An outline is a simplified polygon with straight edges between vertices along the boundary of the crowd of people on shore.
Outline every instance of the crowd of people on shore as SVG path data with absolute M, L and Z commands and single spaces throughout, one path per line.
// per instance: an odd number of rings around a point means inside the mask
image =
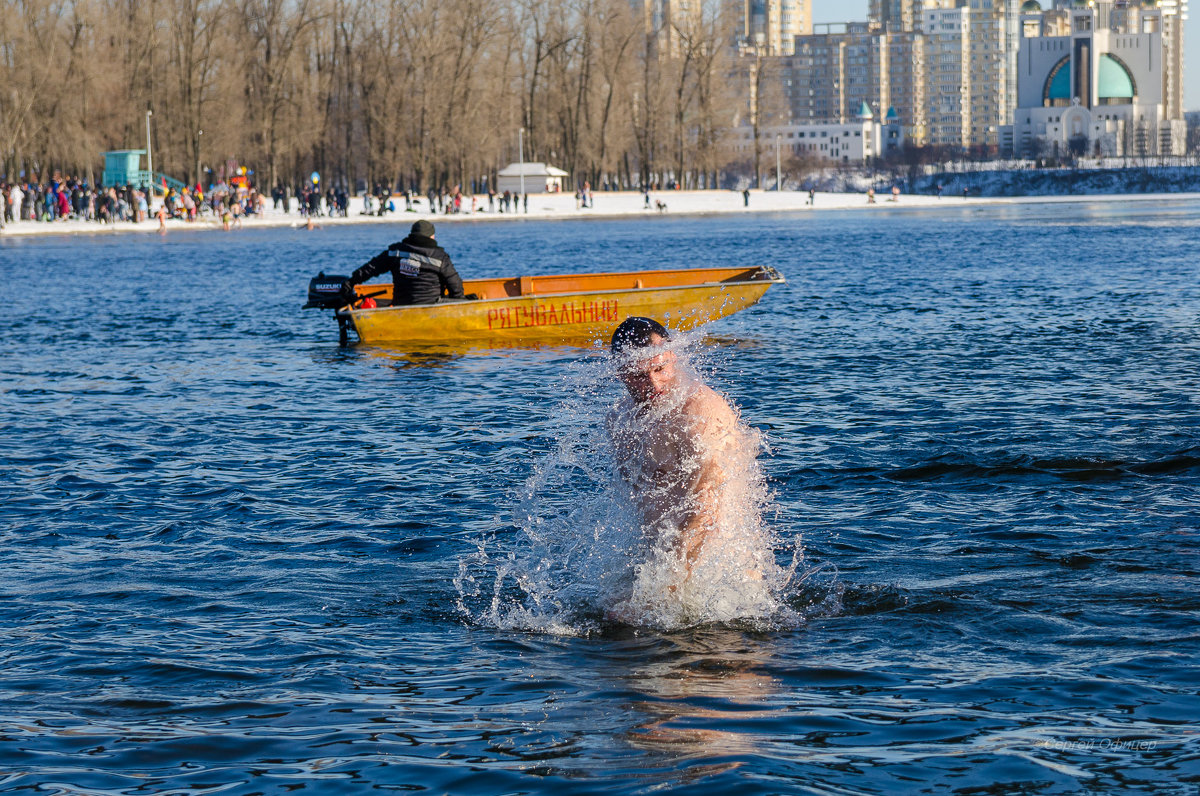
M 7 224 L 24 221 L 50 223 L 72 220 L 102 223 L 159 221 L 160 225 L 170 218 L 186 222 L 219 221 L 227 229 L 240 226 L 242 219 L 259 215 L 265 211 L 267 200 L 253 185 L 231 185 L 221 182 L 204 189 L 199 184 L 180 188 L 164 187 L 152 196 L 148 185 L 93 186 L 81 179 L 56 177 L 47 183 L 25 180 L 16 183 L 0 182 L 0 230 Z M 291 190 L 279 184 L 270 192 L 274 209 L 290 213 L 294 205 L 301 217 L 348 217 L 350 198 L 346 190 L 304 185 Z M 387 186 L 376 186 L 364 199 L 364 212 L 379 216 L 397 209 Z M 413 194 L 408 191 L 408 209 L 413 209 Z
M 264 215 L 270 201 L 274 211 L 290 214 L 294 208 L 302 221 L 310 224 L 317 218 L 348 218 L 352 198 L 345 188 L 303 183 L 292 186 L 277 184 L 266 196 L 245 178 L 217 182 L 206 189 L 199 184 L 179 187 L 136 185 L 113 186 L 91 185 L 87 180 L 56 175 L 48 180 L 0 181 L 0 231 L 5 225 L 20 222 L 52 223 L 66 221 L 85 221 L 100 224 L 157 222 L 163 230 L 168 220 L 221 224 L 224 229 L 240 228 L 242 220 Z M 529 212 L 530 194 L 492 188 L 479 192 L 463 191 L 459 185 L 438 190 L 431 189 L 423 195 L 410 189 L 395 193 L 387 184 L 376 184 L 362 192 L 360 215 L 381 217 L 399 212 L 445 215 L 485 213 L 514 214 Z M 576 209 L 592 209 L 594 200 L 590 184 L 585 182 L 575 191 Z
M 19 222 L 50 223 L 68 221 L 85 221 L 103 224 L 119 222 L 142 223 L 156 217 L 161 227 L 168 218 L 191 222 L 205 218 L 221 221 L 226 230 L 243 218 L 260 214 L 265 210 L 265 200 L 254 188 L 247 186 L 234 187 L 221 183 L 211 186 L 206 192 L 200 185 L 161 189 L 161 202 L 146 185 L 95 186 L 74 177 L 55 178 L 45 183 L 27 180 L 0 183 L 0 227 Z
M 222 181 L 205 189 L 199 184 L 179 188 L 164 186 L 152 193 L 148 185 L 94 186 L 76 177 L 56 177 L 44 182 L 38 180 L 0 181 L 0 227 L 19 222 L 50 223 L 68 221 L 83 221 L 99 223 L 158 221 L 161 227 L 167 220 L 220 222 L 225 229 L 240 227 L 242 219 L 260 215 L 266 211 L 267 200 L 251 183 L 229 185 Z M 351 198 L 343 188 L 322 190 L 316 186 L 301 186 L 291 190 L 281 185 L 270 191 L 275 208 L 289 214 L 294 206 L 302 217 L 347 217 Z M 386 186 L 377 186 L 366 205 L 378 209 L 378 214 L 396 209 Z
M 157 222 L 162 229 L 167 221 L 221 223 L 224 229 L 239 228 L 242 220 L 264 214 L 268 199 L 244 177 L 209 185 L 207 190 L 199 184 L 177 187 L 137 185 L 112 186 L 94 185 L 76 177 L 61 177 L 57 173 L 49 180 L 23 179 L 17 182 L 0 182 L 0 227 L 17 222 L 42 222 L 81 221 L 109 224 L 119 222 Z M 361 214 L 380 217 L 400 211 L 417 212 L 442 215 L 488 213 L 514 214 L 529 211 L 529 194 L 489 188 L 484 192 L 463 191 L 460 185 L 429 190 L 423 195 L 410 189 L 396 194 L 387 184 L 376 184 L 362 193 Z M 268 193 L 274 211 L 290 214 L 294 208 L 309 225 L 318 217 L 348 218 L 352 198 L 345 188 L 321 186 L 316 180 L 291 186 L 279 183 Z M 590 184 L 584 183 L 575 193 L 576 209 L 591 208 L 593 200 Z
M 25 221 L 50 222 L 77 219 L 108 223 L 116 221 L 146 221 L 149 213 L 148 189 L 144 186 L 103 187 L 95 188 L 80 180 L 70 178 L 65 180 L 55 179 L 47 183 L 26 180 L 12 183 L 6 182 L 0 183 L 0 200 L 3 204 L 0 226 Z
M 426 196 L 428 203 L 428 213 L 449 214 L 484 212 L 478 196 L 473 193 L 464 193 L 458 184 L 452 188 L 439 191 L 430 189 Z M 487 212 L 514 213 L 519 212 L 522 207 L 528 212 L 528 194 L 524 195 L 507 190 L 500 192 L 492 188 L 487 191 Z M 417 211 L 415 204 L 420 200 L 409 190 L 404 195 L 406 211 Z
M 281 184 L 277 184 L 271 193 L 274 210 L 280 210 L 289 215 L 294 201 L 300 216 L 312 218 L 323 216 L 336 217 L 347 217 L 349 210 L 349 194 L 342 188 L 327 188 L 323 192 L 317 184 L 300 186 L 290 191 Z

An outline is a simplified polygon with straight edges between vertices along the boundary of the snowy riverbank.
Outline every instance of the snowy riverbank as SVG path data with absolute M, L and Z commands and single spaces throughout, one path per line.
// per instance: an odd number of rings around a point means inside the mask
M 873 205 L 863 193 L 816 193 L 814 205 L 809 205 L 807 191 L 751 191 L 748 205 L 739 191 L 657 191 L 650 194 L 651 209 L 646 209 L 644 195 L 639 192 L 601 192 L 594 194 L 592 208 L 578 209 L 572 193 L 531 195 L 527 212 L 505 214 L 488 210 L 486 196 L 476 198 L 477 212 L 451 215 L 429 213 L 423 199 L 415 212 L 398 211 L 381 217 L 362 215 L 362 198 L 351 198 L 348 218 L 316 218 L 316 228 L 349 224 L 408 224 L 417 218 L 429 218 L 437 223 L 500 222 L 532 219 L 605 218 L 670 215 L 694 215 L 781 212 L 816 212 L 832 210 L 875 212 L 975 205 L 1081 202 L 1167 201 L 1200 197 L 1200 194 L 1138 194 L 996 197 L 964 197 L 947 193 L 943 198 L 927 195 L 901 195 L 896 202 L 882 191 Z M 158 233 L 157 219 L 141 223 L 123 222 L 111 224 L 69 220 L 50 222 L 23 221 L 5 225 L 0 238 L 66 234 L 105 234 L 121 232 Z M 304 218 L 294 211 L 290 214 L 268 207 L 262 217 L 245 219 L 242 228 L 304 226 Z M 167 231 L 222 229 L 218 220 L 203 218 L 195 222 L 167 221 Z M 655 208 L 659 201 L 666 206 L 662 211 Z M 403 199 L 396 198 L 397 207 L 403 207 Z
M 933 173 L 916 181 L 913 190 L 931 192 L 940 183 L 948 196 L 958 193 L 966 186 L 972 194 L 987 197 L 1048 197 L 1055 196 L 1088 197 L 1101 195 L 1124 196 L 1138 196 L 1148 194 L 1185 194 L 1200 191 L 1200 169 L 1193 166 L 1147 166 L 1147 167 L 1056 169 L 1014 169 L 947 171 Z

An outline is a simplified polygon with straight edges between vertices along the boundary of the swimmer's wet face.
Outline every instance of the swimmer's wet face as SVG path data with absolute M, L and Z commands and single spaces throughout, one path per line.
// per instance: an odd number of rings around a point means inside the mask
M 619 376 L 632 398 L 639 403 L 653 403 L 669 393 L 678 383 L 678 372 L 676 368 L 676 355 L 674 351 L 660 349 L 665 339 L 658 335 L 651 335 L 651 344 L 638 353 L 645 352 L 645 356 L 633 359 L 620 367 Z
M 651 318 L 632 316 L 625 319 L 614 332 L 611 343 L 612 354 L 618 361 L 618 374 L 634 401 L 640 403 L 653 402 L 670 392 L 678 383 L 675 353 L 664 346 L 671 336 L 666 327 Z

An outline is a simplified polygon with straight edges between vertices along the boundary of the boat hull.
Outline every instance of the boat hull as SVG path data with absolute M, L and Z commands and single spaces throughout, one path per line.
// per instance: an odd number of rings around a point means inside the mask
M 617 325 L 630 316 L 650 316 L 676 329 L 687 330 L 747 308 L 758 302 L 770 287 L 784 280 L 769 269 L 699 269 L 692 271 L 668 271 L 550 277 L 527 277 L 510 280 L 480 280 L 465 283 L 465 290 L 485 296 L 480 299 L 426 305 L 339 310 L 339 316 L 348 321 L 362 343 L 373 344 L 405 342 L 480 346 L 521 344 L 586 343 L 608 339 Z M 364 285 L 357 289 L 363 294 L 382 286 Z M 618 283 L 632 283 L 632 289 L 615 287 Z M 610 288 L 583 291 L 581 287 Z

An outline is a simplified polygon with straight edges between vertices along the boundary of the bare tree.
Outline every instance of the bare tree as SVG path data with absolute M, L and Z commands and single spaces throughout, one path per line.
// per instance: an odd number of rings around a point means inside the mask
M 0 14 L 3 36 L 0 40 L 0 51 L 4 80 L 0 89 L 0 124 L 7 132 L 2 160 L 11 174 L 22 160 L 26 169 L 48 178 L 58 169 L 74 168 L 87 161 L 86 153 L 97 144 L 98 132 L 89 125 L 90 117 L 103 106 L 98 95 L 93 102 L 92 82 L 87 59 L 94 49 L 95 29 L 84 3 L 67 0 L 23 0 Z M 56 79 L 48 82 L 44 71 L 47 66 L 52 67 Z
M 640 39 L 636 56 L 639 68 L 638 87 L 632 96 L 630 119 L 632 125 L 641 186 L 647 186 L 652 182 L 661 181 L 657 159 L 661 143 L 659 137 L 661 133 L 660 118 L 661 110 L 666 106 L 664 85 L 662 79 L 662 64 L 666 59 L 660 51 L 661 40 L 665 37 L 663 28 L 647 24 Z
M 565 20 L 558 3 L 547 0 L 519 0 L 519 10 L 517 16 L 517 33 L 524 38 L 525 46 L 519 51 L 523 69 L 523 87 L 522 126 L 526 129 L 531 154 L 536 156 L 544 144 L 541 126 L 541 103 L 547 62 L 560 50 L 569 46 L 574 36 Z
M 761 188 L 762 182 L 764 143 L 768 137 L 764 128 L 784 123 L 787 119 L 787 108 L 783 97 L 778 63 L 776 59 L 766 58 L 756 51 L 748 65 L 748 101 L 750 105 L 748 115 L 753 137 L 754 184 Z
M 254 131 L 251 141 L 257 151 L 249 153 L 265 170 L 268 184 L 273 185 L 278 181 L 281 149 L 285 144 L 280 135 L 280 125 L 296 123 L 296 58 L 301 53 L 300 43 L 318 21 L 314 0 L 239 0 L 237 30 L 244 35 L 239 45 L 242 54 L 248 124 Z M 198 141 L 193 155 L 200 161 Z M 292 144 L 296 138 L 288 137 L 286 144 Z
M 638 38 L 638 30 L 627 0 L 600 0 L 595 10 L 599 38 L 596 57 L 600 80 L 596 89 L 595 136 L 594 156 L 590 170 L 593 180 L 599 183 L 603 174 L 616 173 L 619 165 L 612 156 L 613 148 L 612 131 L 620 123 L 614 120 L 621 111 L 632 104 L 628 88 L 633 79 L 632 54 Z M 622 148 L 628 145 L 627 139 L 621 139 L 616 145 Z
M 726 44 L 731 22 L 727 16 L 729 5 L 711 5 L 702 6 L 695 70 L 696 76 L 695 156 L 695 170 L 705 176 L 699 187 L 716 187 L 719 183 L 718 169 L 723 158 L 720 147 L 723 131 L 732 125 L 737 105 L 737 94 L 733 83 L 727 78 L 732 68 L 729 59 L 730 51 Z
M 199 138 L 209 109 L 218 106 L 220 94 L 226 94 L 233 72 L 222 68 L 230 63 L 231 46 L 222 24 L 225 15 L 220 0 L 179 0 L 169 7 L 169 39 L 171 55 L 166 93 L 158 127 L 157 150 L 183 167 L 188 175 L 188 182 L 194 182 L 200 176 L 193 173 L 192 160 L 198 155 L 200 144 Z M 230 107 L 220 103 L 227 113 Z
M 729 157 L 722 144 L 746 89 L 729 78 L 731 66 L 726 27 L 715 0 L 664 18 L 629 0 L 412 0 L 374 5 L 361 0 L 181 0 L 168 4 L 146 4 L 133 0 L 13 0 L 0 17 L 0 164 L 7 177 L 23 171 L 40 177 L 61 169 L 91 177 L 103 149 L 136 147 L 145 135 L 146 112 L 152 110 L 154 164 L 165 173 L 199 181 L 204 162 L 247 165 L 261 184 L 295 180 L 316 169 L 325 182 L 406 184 L 417 188 L 479 185 L 516 154 L 517 129 L 524 127 L 527 159 L 557 161 L 579 182 L 632 185 L 675 178 L 688 185 L 713 184 Z M 758 71 L 756 93 L 767 96 L 767 73 Z M 755 122 L 767 121 L 760 107 Z

